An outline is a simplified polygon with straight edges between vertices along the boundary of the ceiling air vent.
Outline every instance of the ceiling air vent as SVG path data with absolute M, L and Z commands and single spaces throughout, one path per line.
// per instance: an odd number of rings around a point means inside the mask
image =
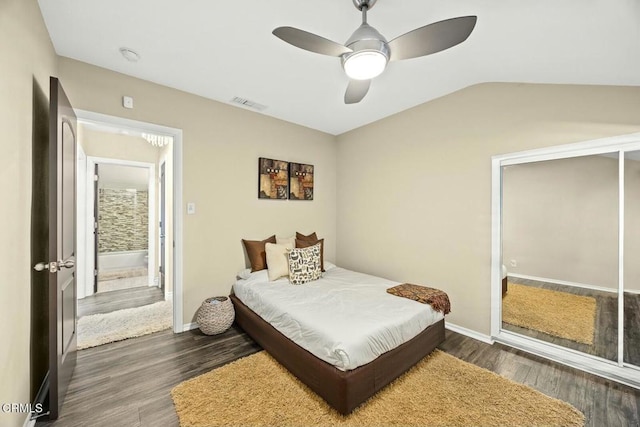
M 266 106 L 247 99 L 239 97 L 233 97 L 230 102 L 258 111 L 262 111 L 266 109 L 268 107 Z

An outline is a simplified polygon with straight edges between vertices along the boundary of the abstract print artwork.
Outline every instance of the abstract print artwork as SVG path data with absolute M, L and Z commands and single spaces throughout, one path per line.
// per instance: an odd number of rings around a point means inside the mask
M 292 200 L 313 200 L 314 190 L 314 166 L 312 165 L 293 163 L 289 163 L 289 178 L 290 182 L 289 189 L 289 198 Z
M 288 191 L 288 162 L 278 160 L 263 158 L 259 158 L 259 193 L 258 197 L 261 199 L 287 199 Z

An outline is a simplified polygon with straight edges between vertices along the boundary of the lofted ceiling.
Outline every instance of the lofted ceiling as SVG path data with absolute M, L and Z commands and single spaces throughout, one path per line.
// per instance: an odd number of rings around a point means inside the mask
M 38 0 L 41 10 L 57 54 L 226 103 L 234 97 L 246 98 L 267 107 L 260 113 L 336 135 L 475 84 L 486 82 L 511 82 L 640 86 L 640 0 L 379 0 L 369 13 L 369 22 L 390 40 L 413 29 L 437 21 L 464 15 L 478 15 L 477 25 L 467 41 L 448 50 L 426 57 L 390 63 L 384 73 L 375 79 L 367 96 L 359 104 L 345 105 L 343 99 L 347 81 L 338 59 L 303 51 L 285 43 L 270 33 L 278 26 L 293 26 L 344 44 L 360 23 L 360 14 L 351 0 L 324 0 L 315 2 L 296 0 L 248 0 L 242 1 L 178 0 Z M 118 51 L 123 46 L 140 53 L 141 59 L 135 63 L 125 60 Z

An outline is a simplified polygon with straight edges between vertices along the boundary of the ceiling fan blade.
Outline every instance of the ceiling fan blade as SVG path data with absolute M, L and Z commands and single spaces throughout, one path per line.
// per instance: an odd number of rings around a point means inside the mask
M 272 32 L 275 36 L 292 45 L 305 50 L 321 54 L 338 57 L 344 54 L 353 52 L 351 49 L 338 43 L 314 34 L 292 27 L 279 27 Z
M 415 58 L 435 53 L 447 49 L 465 41 L 474 29 L 477 20 L 477 16 L 467 16 L 449 19 L 437 22 L 424 26 L 402 35 L 392 40 L 388 43 L 391 53 L 391 60 L 398 60 Z
M 364 98 L 368 91 L 370 86 L 371 80 L 358 80 L 350 79 L 349 84 L 347 88 L 345 93 L 344 100 L 345 104 L 354 104 L 360 102 Z

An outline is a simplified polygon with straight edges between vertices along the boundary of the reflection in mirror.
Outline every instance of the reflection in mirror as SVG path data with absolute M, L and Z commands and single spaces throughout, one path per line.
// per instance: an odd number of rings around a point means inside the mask
M 624 362 L 640 366 L 640 261 L 640 212 L 640 151 L 625 153 L 624 195 L 625 211 L 624 222 L 625 226 L 624 239 Z
M 564 347 L 611 360 L 617 360 L 618 284 L 618 158 L 617 154 L 587 156 L 505 166 L 502 171 L 503 273 L 507 283 L 502 302 L 502 329 Z

